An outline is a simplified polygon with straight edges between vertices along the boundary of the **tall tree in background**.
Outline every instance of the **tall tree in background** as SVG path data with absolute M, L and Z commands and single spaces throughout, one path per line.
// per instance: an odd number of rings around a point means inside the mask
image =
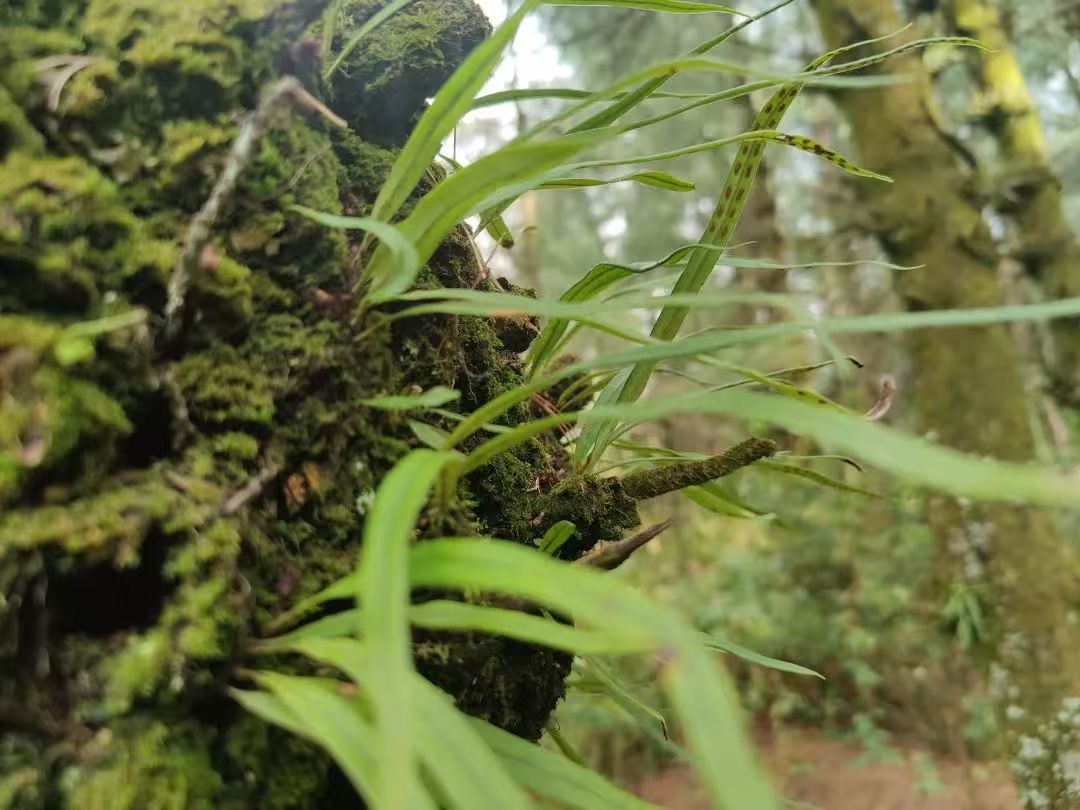
M 1047 516 L 1012 506 L 972 506 L 950 498 L 930 497 L 927 514 L 940 549 L 942 589 L 958 585 L 982 596 L 991 621 L 980 652 L 994 695 L 999 701 L 1014 768 L 1027 806 L 1045 808 L 1075 807 L 1076 783 L 1070 788 L 1066 765 L 1078 746 L 1074 698 L 1080 678 L 1080 625 L 1069 620 L 1076 589 L 1075 566 Z M 862 166 L 894 176 L 895 185 L 861 185 L 868 225 L 895 262 L 925 268 L 901 276 L 897 286 L 909 310 L 995 306 L 1004 300 L 998 273 L 1001 256 L 982 217 L 973 175 L 937 121 L 925 73 L 916 59 L 891 62 L 889 70 L 916 78 L 877 90 L 839 93 L 835 100 L 851 124 L 853 141 Z M 1005 327 L 952 329 L 947 336 L 916 331 L 907 338 L 913 372 L 910 387 L 920 429 L 944 444 L 970 452 L 1019 461 L 1030 459 L 1034 451 L 1018 353 Z M 901 21 L 891 0 L 817 0 L 815 8 L 827 45 L 832 49 L 900 29 Z
M 997 6 L 990 0 L 949 0 L 941 5 L 950 32 L 979 39 L 994 50 L 973 52 L 966 56 L 980 93 L 975 105 L 976 119 L 994 140 L 1000 156 L 997 181 L 1002 210 L 1015 224 L 1015 252 L 1023 268 L 1047 299 L 1080 296 L 1080 245 L 1065 215 L 1061 183 L 1051 163 L 1042 122 Z M 1072 408 L 1080 405 L 1080 321 L 1065 319 L 1052 324 L 1052 350 L 1042 358 L 1053 397 Z

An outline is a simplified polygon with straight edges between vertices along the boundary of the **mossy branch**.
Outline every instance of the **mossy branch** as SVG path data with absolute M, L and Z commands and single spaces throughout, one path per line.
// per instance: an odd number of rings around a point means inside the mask
M 757 461 L 774 455 L 777 449 L 776 444 L 770 440 L 750 438 L 714 457 L 701 461 L 670 464 L 661 467 L 630 473 L 621 479 L 623 491 L 632 498 L 640 501 L 701 484 L 726 476 Z

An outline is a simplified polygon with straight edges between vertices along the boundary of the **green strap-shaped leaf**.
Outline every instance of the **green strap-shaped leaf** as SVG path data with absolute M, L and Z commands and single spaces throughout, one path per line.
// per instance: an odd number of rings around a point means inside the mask
M 234 690 L 232 695 L 247 708 L 269 722 L 279 725 L 318 744 L 327 751 L 370 807 L 393 807 L 380 786 L 381 754 L 375 746 L 375 736 L 369 719 L 362 714 L 356 701 L 337 693 L 338 682 L 319 679 L 295 677 L 271 672 L 259 672 L 258 680 L 271 694 Z M 417 810 L 434 810 L 426 792 L 415 796 Z
M 778 805 L 769 781 L 758 766 L 744 732 L 740 708 L 731 685 L 707 654 L 697 635 L 670 609 L 650 602 L 628 584 L 585 567 L 555 561 L 512 543 L 477 540 L 432 540 L 416 545 L 411 552 L 410 573 L 414 587 L 472 589 L 519 596 L 572 618 L 577 625 L 638 638 L 653 645 L 661 660 L 660 680 L 676 710 L 698 772 L 715 807 L 730 810 L 774 810 Z
M 491 220 L 483 223 L 476 231 L 485 230 L 499 246 L 508 249 L 514 247 L 515 241 L 512 233 L 501 215 L 496 214 Z M 452 172 L 460 171 L 465 167 L 453 158 L 444 154 L 439 156 L 451 167 Z
M 601 186 L 624 182 L 632 182 L 664 190 L 679 192 L 683 193 L 693 191 L 696 187 L 694 183 L 661 171 L 647 171 L 634 173 L 608 179 L 567 177 L 545 182 L 538 187 L 542 189 L 569 189 Z
M 412 690 L 417 711 L 424 719 L 421 729 L 421 755 L 426 769 L 439 787 L 443 806 L 458 810 L 475 810 L 479 808 L 495 808 L 511 810 L 526 810 L 534 806 L 526 793 L 479 734 L 467 715 L 457 709 L 449 695 L 417 674 L 412 678 Z
M 389 273 L 396 278 L 415 278 L 422 264 L 412 240 L 395 226 L 371 217 L 352 217 L 317 211 L 301 205 L 291 205 L 290 210 L 332 229 L 351 230 L 362 230 L 376 237 L 381 242 L 381 249 L 386 250 L 386 260 L 389 266 Z
M 594 656 L 582 656 L 585 667 L 585 677 L 606 695 L 626 714 L 650 731 L 654 725 L 666 741 L 669 737 L 667 721 L 661 712 L 645 703 L 621 684 L 616 676 Z
M 476 98 L 471 109 L 477 109 L 507 103 L 535 100 L 564 99 L 580 100 L 594 95 L 596 91 L 572 88 L 543 87 L 539 88 L 516 88 L 492 93 Z M 652 98 L 676 99 L 687 100 L 707 97 L 711 94 L 697 93 L 679 93 L 657 92 L 652 94 Z M 628 94 L 616 97 L 617 101 Z
M 476 718 L 469 718 L 472 725 L 518 782 L 537 795 L 569 810 L 659 810 L 658 806 L 644 801 L 616 787 L 598 774 L 538 745 L 524 740 Z
M 741 367 L 731 367 L 732 371 L 744 377 L 743 383 L 733 383 L 723 386 L 719 386 L 714 390 L 724 390 L 748 383 L 756 383 L 786 397 L 835 409 L 844 412 L 850 412 L 848 409 L 812 389 L 776 379 L 772 376 L 760 374 L 752 369 Z
M 460 398 L 460 392 L 443 386 L 436 386 L 418 394 L 394 395 L 359 400 L 361 405 L 382 410 L 403 411 L 435 408 L 452 402 Z
M 551 647 L 573 653 L 620 654 L 643 651 L 648 647 L 639 635 L 628 638 L 615 632 L 579 628 L 518 611 L 444 600 L 436 600 L 410 606 L 409 619 L 413 625 L 429 629 L 484 632 Z M 360 617 L 360 609 L 349 609 L 306 624 L 287 634 L 261 642 L 256 646 L 256 653 L 276 653 L 291 650 L 310 651 L 312 640 L 348 638 L 354 634 Z
M 862 495 L 874 498 L 884 498 L 885 496 L 867 489 L 852 485 L 819 472 L 792 464 L 786 464 L 779 462 L 770 461 L 759 465 L 761 468 L 805 479 L 821 486 L 845 492 Z
M 736 10 L 726 6 L 690 0 L 544 0 L 548 5 L 565 6 L 611 7 L 679 14 L 721 13 L 740 14 Z
M 627 636 L 619 633 L 617 629 L 606 630 L 586 629 L 560 623 L 547 618 L 517 611 L 444 600 L 437 600 L 413 606 L 410 615 L 415 625 L 431 629 L 481 632 L 499 635 L 576 654 L 624 654 L 647 651 L 651 645 L 639 635 Z
M 742 646 L 712 635 L 706 635 L 702 642 L 709 648 L 728 653 L 749 662 L 766 668 L 798 675 L 816 677 L 824 680 L 824 676 L 813 670 L 800 665 L 762 655 Z
M 709 484 L 684 488 L 678 492 L 698 506 L 713 513 L 736 519 L 749 520 L 764 518 L 771 516 L 762 510 L 756 509 L 735 496 L 715 482 Z
M 409 426 L 415 436 L 427 447 L 435 450 L 439 450 L 446 446 L 448 435 L 446 432 L 426 423 L 416 420 L 409 420 Z
M 758 172 L 765 146 L 764 142 L 746 142 L 741 145 L 729 172 L 716 206 L 700 242 L 722 248 L 728 244 L 742 215 L 747 197 Z M 856 48 L 880 41 L 883 37 L 831 51 L 811 63 L 806 71 L 827 75 L 854 70 L 871 65 L 897 54 L 932 43 L 945 41 L 967 45 L 977 44 L 966 38 L 934 38 L 905 44 L 886 52 L 828 69 L 818 70 L 827 62 Z M 761 109 L 755 119 L 752 130 L 777 132 L 786 112 L 804 87 L 802 83 L 793 83 L 780 88 Z M 701 289 L 718 261 L 716 251 L 695 251 L 673 289 L 674 293 L 695 293 Z M 590 464 L 595 463 L 606 448 L 617 428 L 615 424 L 597 421 L 582 433 L 576 449 L 577 458 Z M 634 401 L 642 395 L 655 366 L 641 363 L 620 384 L 613 401 Z M 673 340 L 686 319 L 688 309 L 676 306 L 661 311 L 652 331 L 653 336 L 662 340 Z
M 720 414 L 757 421 L 795 431 L 846 452 L 913 483 L 978 500 L 1017 502 L 1080 509 L 1080 476 L 1042 467 L 981 459 L 917 438 L 851 414 L 773 395 L 731 390 L 715 394 L 709 392 L 620 404 L 600 411 L 598 417 L 653 419 L 680 413 Z
M 419 302 L 394 314 L 394 318 L 405 318 L 434 313 L 472 315 L 506 316 L 512 314 L 529 314 L 570 319 L 590 323 L 604 324 L 605 329 L 613 329 L 631 336 L 635 334 L 605 323 L 599 318 L 591 315 L 610 313 L 622 316 L 634 310 L 655 310 L 671 303 L 699 309 L 721 309 L 740 304 L 753 304 L 790 308 L 795 298 L 784 294 L 750 291 L 736 291 L 705 295 L 644 296 L 613 298 L 597 302 L 557 301 L 497 292 L 456 288 L 444 288 L 435 290 L 417 290 L 397 296 L 398 301 Z M 638 342 L 656 341 L 643 334 L 627 338 Z
M 364 526 L 363 553 L 358 572 L 359 588 L 355 595 L 367 606 L 360 614 L 360 631 L 373 661 L 384 680 L 373 708 L 375 734 L 380 764 L 377 785 L 386 807 L 406 809 L 417 806 L 423 793 L 415 760 L 415 717 L 408 687 L 413 668 L 408 616 L 409 598 L 409 547 L 417 519 L 433 484 L 445 465 L 457 455 L 426 450 L 414 450 L 399 461 L 380 483 Z
M 547 530 L 539 545 L 539 551 L 549 556 L 554 556 L 559 549 L 573 536 L 576 530 L 576 525 L 569 521 L 561 520 L 556 523 Z
M 420 263 L 426 262 L 453 227 L 469 214 L 499 197 L 499 193 L 511 186 L 517 191 L 543 181 L 543 174 L 584 149 L 596 145 L 614 133 L 585 133 L 565 136 L 541 142 L 512 144 L 480 159 L 440 182 L 419 201 L 408 217 L 398 225 L 400 232 L 414 244 Z M 368 299 L 372 301 L 387 300 L 406 290 L 415 279 L 415 272 L 405 275 L 396 271 L 389 249 L 381 244 L 364 272 L 370 284 Z
M 404 685 L 409 695 L 409 709 L 424 720 L 416 728 L 418 755 L 440 799 L 439 806 L 459 810 L 473 810 L 477 808 L 506 808 L 510 810 L 525 810 L 532 806 L 524 792 L 501 766 L 499 761 L 447 695 L 416 672 L 411 672 Z M 297 641 L 292 649 L 318 661 L 338 667 L 359 686 L 369 705 L 377 705 L 383 698 L 383 680 L 385 674 L 363 644 L 351 639 L 323 639 Z M 409 810 L 410 804 L 401 809 Z
M 611 125 L 628 112 L 656 94 L 679 70 L 648 78 L 637 87 L 614 98 L 614 103 L 575 126 L 575 131 L 583 131 Z M 790 4 L 794 0 L 780 0 L 782 1 L 758 14 L 731 27 L 717 36 L 705 41 L 689 51 L 687 56 L 691 57 L 704 56 L 753 23 Z
M 620 281 L 633 275 L 648 273 L 659 268 L 677 265 L 699 245 L 689 245 L 678 248 L 666 256 L 654 262 L 631 265 L 606 262 L 595 265 L 583 278 L 571 286 L 559 299 L 564 302 L 582 302 L 590 300 Z M 556 318 L 548 321 L 541 334 L 530 347 L 527 358 L 529 368 L 528 375 L 531 378 L 544 369 L 554 357 L 557 349 L 570 324 L 569 320 Z
M 816 329 L 832 334 L 884 333 L 926 328 L 962 326 L 978 326 L 1017 321 L 1046 320 L 1080 315 L 1080 297 L 1032 305 L 880 314 L 837 318 L 809 322 L 795 321 L 769 324 L 765 326 L 705 333 L 675 341 L 656 341 L 628 349 L 607 353 L 563 367 L 514 388 L 485 403 L 461 420 L 449 436 L 446 446 L 454 446 L 495 420 L 515 405 L 569 377 L 605 370 L 621 369 L 620 374 L 625 375 L 633 365 L 658 363 L 667 360 L 704 356 L 736 346 Z M 610 383 L 603 393 L 607 394 L 618 386 Z
M 740 143 L 740 150 L 748 143 L 761 146 L 764 141 L 788 146 L 812 153 L 855 175 L 890 182 L 890 178 L 859 167 L 850 160 L 809 138 L 791 135 L 770 129 L 758 130 L 754 129 L 737 135 L 658 153 L 584 162 L 566 167 L 567 172 L 587 168 L 593 168 L 655 162 L 713 150 Z M 706 243 L 710 248 L 727 248 L 727 244 L 722 245 Z
M 357 637 L 360 624 L 360 608 L 352 608 L 334 613 L 304 624 L 288 633 L 260 641 L 254 646 L 255 652 L 274 652 L 288 649 L 297 642 L 311 638 L 328 638 Z
M 610 106 L 584 123 L 570 127 L 570 132 L 605 131 L 620 135 L 666 120 L 702 106 L 747 95 L 758 90 L 767 89 L 795 81 L 822 86 L 850 87 L 871 85 L 881 81 L 871 78 L 847 78 L 804 73 L 793 76 L 774 75 L 769 78 L 735 87 L 706 97 L 674 110 L 639 121 L 613 127 L 600 124 L 600 120 L 606 120 Z M 586 98 L 579 103 L 538 124 L 534 130 L 521 136 L 517 141 L 526 142 L 544 130 L 552 128 L 595 104 L 625 95 L 624 88 L 644 77 L 655 83 L 681 72 L 696 71 L 713 71 L 730 72 L 733 66 L 729 63 L 697 57 L 688 57 L 652 66 Z M 628 160 L 598 161 L 566 168 L 581 168 L 658 160 L 709 150 L 746 140 L 754 140 L 753 136 L 743 135 L 691 146 L 665 153 Z M 481 229 L 487 228 L 489 224 L 507 210 L 523 189 L 514 189 L 503 198 L 481 212 Z M 770 75 L 764 72 L 744 68 L 742 72 Z M 896 81 L 890 77 L 889 83 Z
M 724 716 L 737 717 L 741 710 L 740 701 L 729 679 L 718 675 L 718 668 L 707 655 L 686 655 L 661 667 L 659 671 L 659 681 L 681 722 L 682 734 L 690 751 L 695 754 L 695 766 L 711 797 L 714 807 L 741 810 L 745 808 L 778 808 L 779 804 L 768 780 L 757 776 L 755 764 L 745 751 L 741 733 L 715 727 L 715 718 Z M 746 779 L 740 772 L 742 768 L 754 769 Z M 709 683 L 712 688 L 700 689 L 703 683 Z M 709 773 L 706 768 L 714 768 L 715 772 Z
M 229 688 L 229 694 L 246 709 L 268 723 L 276 725 L 293 733 L 304 736 L 304 723 L 276 696 L 268 692 L 245 689 Z

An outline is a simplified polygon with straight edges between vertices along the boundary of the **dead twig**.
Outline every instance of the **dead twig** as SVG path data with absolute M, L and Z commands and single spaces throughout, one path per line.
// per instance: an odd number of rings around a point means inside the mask
M 47 90 L 47 107 L 50 112 L 58 112 L 63 91 L 67 83 L 78 73 L 89 66 L 102 61 L 99 57 L 72 54 L 47 57 L 35 61 L 34 66 Z
M 223 517 L 231 516 L 236 513 L 251 501 L 263 493 L 266 487 L 281 471 L 282 465 L 276 462 L 268 465 L 242 487 L 225 499 L 218 511 L 219 515 Z
M 227 158 L 225 166 L 210 195 L 189 225 L 185 236 L 183 249 L 168 285 L 164 335 L 167 342 L 173 340 L 178 333 L 187 292 L 214 227 L 234 194 L 241 176 L 253 159 L 259 143 L 272 126 L 274 113 L 281 102 L 290 101 L 299 108 L 317 113 L 338 127 L 347 128 L 346 122 L 306 91 L 294 76 L 285 76 L 271 85 L 264 91 L 257 107 L 245 120 Z

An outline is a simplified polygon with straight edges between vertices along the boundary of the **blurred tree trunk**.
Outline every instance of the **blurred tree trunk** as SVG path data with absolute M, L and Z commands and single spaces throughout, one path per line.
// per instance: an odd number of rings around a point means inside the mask
M 972 52 L 967 56 L 981 93 L 974 109 L 979 123 L 994 137 L 1000 151 L 1002 170 L 996 184 L 1000 210 L 1014 221 L 1016 232 L 1016 258 L 1047 299 L 1080 296 L 1080 245 L 1064 214 L 1061 184 L 1050 163 L 1042 123 L 1009 40 L 998 8 L 989 0 L 951 0 L 943 5 L 950 32 L 976 38 L 994 50 Z M 1052 342 L 1041 358 L 1055 400 L 1072 407 L 1080 406 L 1080 319 L 1059 319 L 1050 324 Z
M 952 603 L 970 605 L 974 594 L 985 604 L 988 626 L 976 647 L 998 705 L 1016 775 L 1028 806 L 1046 808 L 1076 807 L 1064 769 L 1077 748 L 1074 696 L 1080 676 L 1080 626 L 1069 618 L 1074 603 L 1075 566 L 1046 514 L 1007 505 L 977 506 L 934 495 L 927 502 L 928 518 L 940 548 L 940 600 L 957 593 L 965 597 Z M 835 100 L 850 122 L 856 152 L 862 165 L 894 177 L 896 183 L 860 185 L 867 226 L 896 263 L 925 267 L 898 277 L 898 292 L 910 310 L 996 306 L 1004 301 L 998 270 L 1001 257 L 982 217 L 973 177 L 955 145 L 937 123 L 925 74 L 914 57 L 888 63 L 887 69 L 916 79 L 876 90 L 847 91 Z M 1006 326 L 911 332 L 906 340 L 913 371 L 909 393 L 920 429 L 941 443 L 972 453 L 1016 461 L 1029 460 L 1034 452 L 1019 357 Z M 891 0 L 817 0 L 815 7 L 827 46 L 833 48 L 899 29 L 901 21 Z

